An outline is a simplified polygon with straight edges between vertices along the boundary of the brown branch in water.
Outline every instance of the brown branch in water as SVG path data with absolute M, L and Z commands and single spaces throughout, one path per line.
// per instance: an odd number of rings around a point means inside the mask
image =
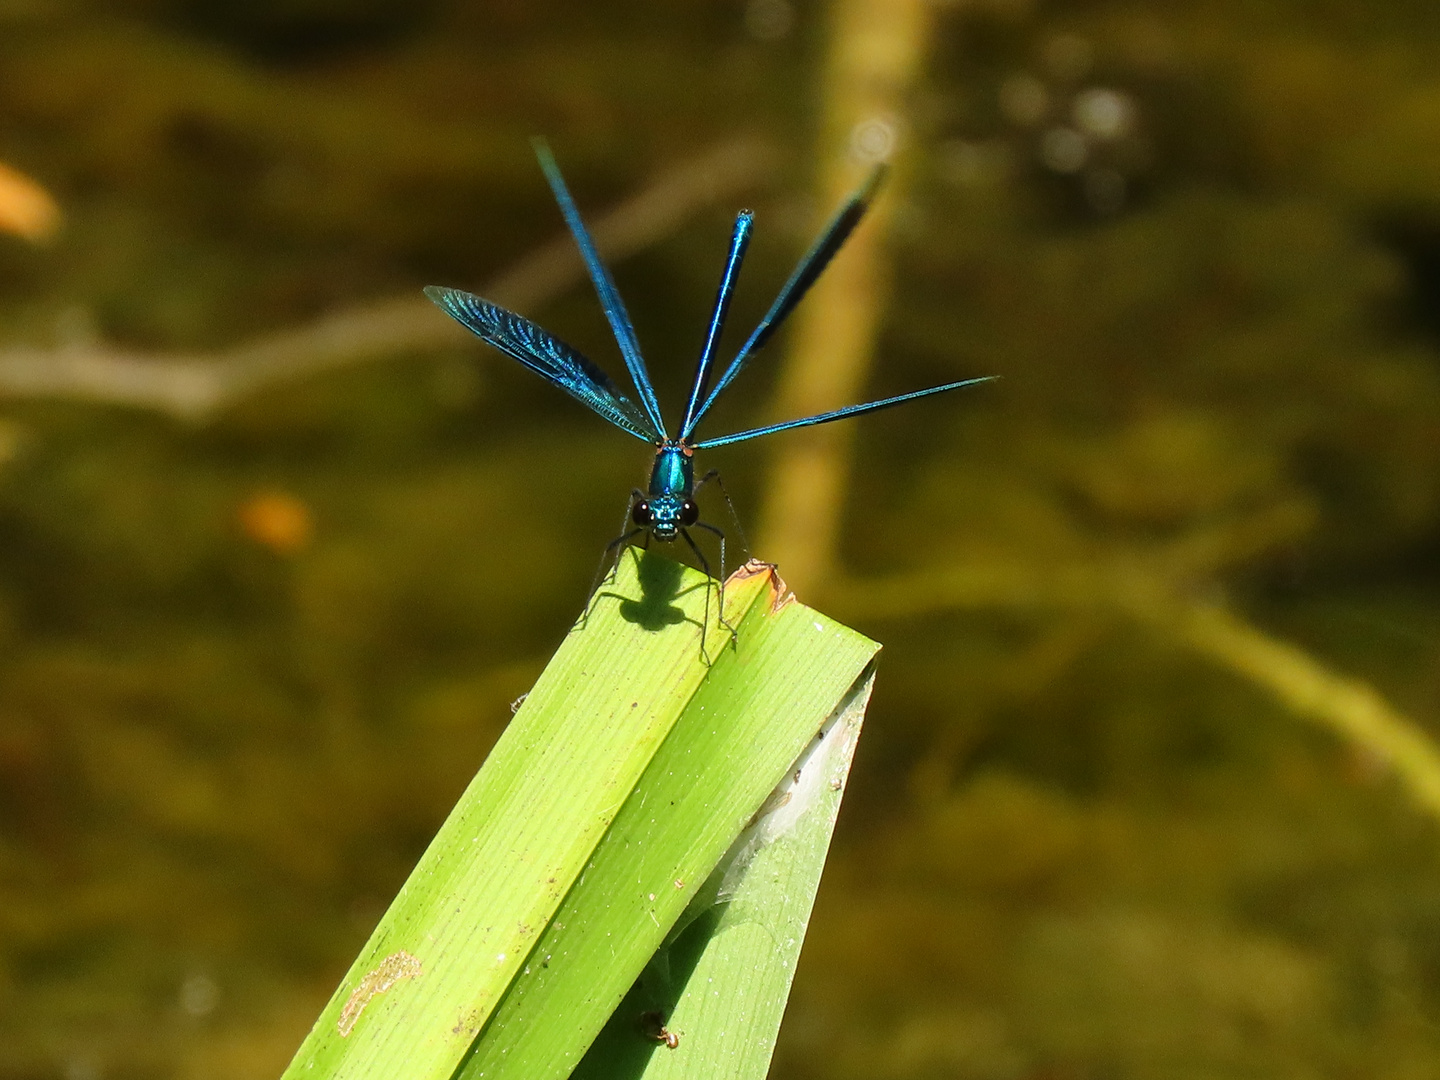
M 306 326 L 269 335 L 211 354 L 143 354 L 101 346 L 44 350 L 13 347 L 0 352 L 0 396 L 80 399 L 154 409 L 191 422 L 202 422 L 237 399 L 271 385 L 401 353 L 462 345 L 474 339 L 417 293 L 324 315 Z M 764 140 L 746 137 L 729 141 L 660 175 L 639 193 L 596 219 L 591 226 L 600 253 L 613 260 L 628 256 L 667 236 L 697 209 L 760 183 L 774 166 L 777 151 Z M 561 235 L 546 243 L 479 290 L 488 300 L 523 311 L 543 305 L 584 278 L 584 267 L 569 235 Z

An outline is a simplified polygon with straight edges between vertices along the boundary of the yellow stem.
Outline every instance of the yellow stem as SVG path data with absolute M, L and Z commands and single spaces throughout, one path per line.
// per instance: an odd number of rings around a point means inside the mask
M 836 0 L 823 86 L 823 160 L 817 187 L 824 214 L 832 212 L 878 160 L 887 157 L 901 133 L 903 105 L 920 67 L 928 22 L 924 0 Z M 780 419 L 810 415 L 855 402 L 865 381 L 885 304 L 890 268 L 883 246 L 888 208 L 896 202 L 893 189 L 876 205 L 797 312 L 790 348 L 777 393 L 776 414 Z M 848 474 L 852 429 L 842 424 L 794 433 L 777 440 L 757 551 L 781 566 L 788 582 L 804 594 L 822 590 L 834 571 L 839 518 Z

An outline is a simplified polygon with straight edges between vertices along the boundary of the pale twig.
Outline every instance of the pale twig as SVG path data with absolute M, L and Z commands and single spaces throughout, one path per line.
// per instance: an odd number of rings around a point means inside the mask
M 99 345 L 48 350 L 14 348 L 0 351 L 0 395 L 80 399 L 155 409 L 192 422 L 203 421 L 230 403 L 265 386 L 403 353 L 464 345 L 473 339 L 417 292 L 329 314 L 301 328 L 275 333 L 211 354 L 142 354 Z M 776 155 L 770 143 L 740 137 L 660 175 L 641 192 L 595 220 L 592 228 L 599 249 L 610 259 L 622 258 L 658 241 L 699 208 L 757 184 L 772 168 Z M 584 278 L 584 267 L 568 235 L 559 235 L 477 290 L 489 300 L 522 311 L 540 306 Z
M 1219 606 L 1192 605 L 1178 615 L 1173 627 L 1184 641 L 1203 655 L 1265 687 L 1295 713 L 1318 723 L 1358 745 L 1394 770 L 1414 799 L 1434 816 L 1440 817 L 1440 752 L 1424 729 L 1390 705 L 1378 691 L 1364 681 L 1334 674 L 1300 648 L 1276 639 Z
M 917 574 L 885 581 L 843 584 L 834 590 L 835 605 L 848 617 L 912 617 L 918 613 L 961 609 L 1062 610 L 1098 611 L 1130 619 L 1165 635 L 1267 691 L 1297 715 L 1322 726 L 1389 766 L 1418 805 L 1440 819 L 1440 749 L 1422 726 L 1390 705 L 1379 692 L 1363 680 L 1338 675 L 1297 646 L 1278 640 L 1216 602 L 1195 599 L 1167 573 L 1146 566 L 1166 567 L 1166 558 L 1144 560 L 1133 558 L 1107 564 L 1038 567 L 1017 562 L 968 563 L 963 569 Z

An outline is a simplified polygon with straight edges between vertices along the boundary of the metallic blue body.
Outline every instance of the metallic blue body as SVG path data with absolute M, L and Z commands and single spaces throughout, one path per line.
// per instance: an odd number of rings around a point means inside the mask
M 651 471 L 646 500 L 650 517 L 648 527 L 658 540 L 673 540 L 681 528 L 693 522 L 693 517 L 688 521 L 687 507 L 693 507 L 694 476 L 693 469 L 693 451 L 683 443 L 667 440 L 658 451 Z
M 737 217 L 727 258 L 683 418 L 674 436 L 668 435 L 629 315 L 547 147 L 537 140 L 536 154 L 589 272 L 641 402 L 634 404 L 602 370 L 574 349 L 523 317 L 464 291 L 428 286 L 425 295 L 477 336 L 551 382 L 618 427 L 657 448 L 647 491 L 632 493 L 631 515 L 635 528 L 614 542 L 619 544 L 644 531 L 665 542 L 681 536 L 704 562 L 686 529 L 694 524 L 719 534 L 715 527 L 698 521 L 692 451 L 735 443 L 790 429 L 826 423 L 983 382 L 988 378 L 973 378 L 718 437 L 695 441 L 693 432 L 719 396 L 779 328 L 855 228 L 873 198 L 883 172 L 879 168 L 843 206 L 795 268 L 764 317 L 711 388 L 710 374 L 734 287 L 751 234 L 753 216 L 745 210 Z M 725 545 L 721 534 L 722 570 Z

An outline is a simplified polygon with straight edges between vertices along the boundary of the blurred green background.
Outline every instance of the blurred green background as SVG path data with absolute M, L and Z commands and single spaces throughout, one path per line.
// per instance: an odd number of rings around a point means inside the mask
M 772 1074 L 785 1078 L 1440 1077 L 1440 842 L 1430 744 L 1440 719 L 1440 8 L 1428 0 L 1136 3 L 1088 0 L 936 0 L 923 30 L 922 71 L 904 95 L 900 174 L 888 193 L 891 277 L 869 396 L 993 372 L 1001 383 L 856 422 L 835 579 L 802 596 L 885 643 L 877 691 Z M 53 196 L 64 222 L 49 238 L 40 210 L 0 237 L 0 1078 L 270 1078 L 279 1070 L 572 619 L 649 454 L 508 360 L 458 337 L 264 383 L 187 414 L 158 391 L 122 392 L 132 359 L 222 364 L 225 349 L 434 283 L 477 289 L 555 236 L 561 224 L 526 139 L 548 135 L 585 213 L 596 215 L 743 133 L 766 141 L 765 162 L 615 263 L 663 400 L 674 410 L 697 351 L 734 210 L 753 204 L 758 228 L 731 322 L 753 325 L 817 224 L 833 7 L 818 0 L 492 0 L 276 0 L 233 6 L 187 0 L 11 0 L 0 5 L 0 159 Z M 617 355 L 592 292 L 578 283 L 526 312 L 619 374 Z M 742 521 L 755 523 L 773 478 L 765 444 L 714 451 Z M 766 421 L 784 341 L 731 392 L 707 433 Z M 1419 749 L 1403 762 L 1372 736 L 1400 725 Z M 1349 722 L 1344 690 L 1383 712 L 1381 725 Z

